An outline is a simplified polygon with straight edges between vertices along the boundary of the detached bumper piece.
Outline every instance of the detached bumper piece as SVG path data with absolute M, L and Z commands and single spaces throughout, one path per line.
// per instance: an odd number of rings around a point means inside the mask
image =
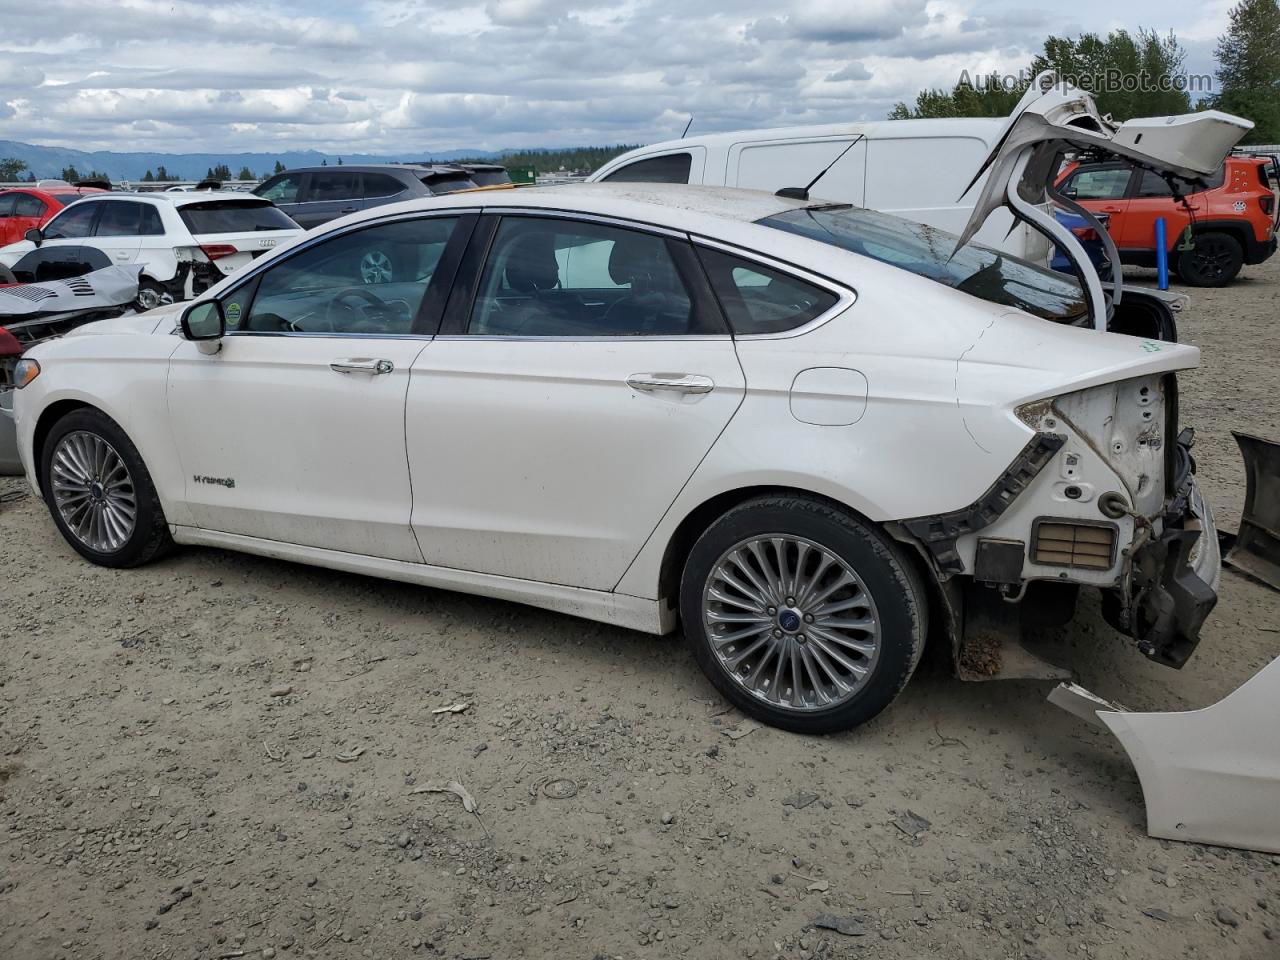
M 1246 467 L 1247 491 L 1244 509 L 1235 544 L 1225 558 L 1226 564 L 1280 590 L 1280 443 L 1233 431 Z
M 1198 544 L 1203 535 L 1202 520 L 1194 512 L 1193 501 L 1198 501 L 1189 446 L 1192 441 L 1188 432 L 1178 438 L 1175 492 L 1166 504 L 1162 518 L 1162 533 L 1135 547 L 1125 585 L 1120 590 L 1104 594 L 1103 615 L 1118 629 L 1136 639 L 1139 651 L 1157 663 L 1181 669 L 1198 645 L 1202 626 L 1217 602 L 1217 590 L 1198 574 L 1193 555 L 1198 547 L 1209 551 L 1211 544 Z
M 1087 721 L 1107 728 L 1118 738 L 1139 776 L 1146 807 L 1149 836 L 1280 854 L 1280 752 L 1275 749 L 1275 733 L 1280 727 L 1280 659 L 1275 660 L 1218 703 L 1198 711 L 1159 713 L 1130 713 L 1073 684 L 1061 684 L 1050 695 L 1048 700 Z

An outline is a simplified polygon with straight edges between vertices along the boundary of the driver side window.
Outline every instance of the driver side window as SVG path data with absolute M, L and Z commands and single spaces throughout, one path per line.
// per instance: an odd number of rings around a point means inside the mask
M 457 221 L 453 218 L 430 218 L 386 223 L 333 238 L 285 259 L 262 274 L 246 316 L 239 305 L 227 312 L 228 326 L 242 331 L 266 333 L 327 333 L 375 336 L 412 334 L 414 320 Z

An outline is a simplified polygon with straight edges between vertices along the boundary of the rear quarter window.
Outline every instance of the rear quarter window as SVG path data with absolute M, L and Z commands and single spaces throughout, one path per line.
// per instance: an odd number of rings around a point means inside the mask
M 754 262 L 713 249 L 698 247 L 698 254 L 711 280 L 712 286 L 734 334 L 740 336 L 778 333 L 798 329 L 837 305 L 838 297 L 828 290 Z
M 297 229 L 297 224 L 268 201 L 241 201 L 219 200 L 187 204 L 179 208 L 179 216 L 193 235 L 284 230 Z

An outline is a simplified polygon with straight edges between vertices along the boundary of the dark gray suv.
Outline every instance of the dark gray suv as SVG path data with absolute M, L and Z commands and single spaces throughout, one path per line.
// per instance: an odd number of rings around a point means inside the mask
M 345 215 L 383 204 L 476 188 L 477 184 L 466 169 L 461 166 L 429 164 L 380 164 L 325 166 L 292 169 L 271 177 L 253 190 L 254 194 L 270 200 L 303 228 L 310 229 Z

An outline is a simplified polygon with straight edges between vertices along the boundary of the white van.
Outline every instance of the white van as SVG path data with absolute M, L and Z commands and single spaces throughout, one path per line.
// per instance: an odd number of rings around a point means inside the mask
M 850 203 L 894 214 L 958 234 L 963 230 L 981 191 L 982 181 L 966 192 L 968 184 L 1009 123 L 1006 118 L 951 118 L 862 122 L 711 134 L 669 141 L 640 148 L 615 158 L 593 173 L 589 181 L 671 182 L 758 189 L 772 192 L 785 187 L 803 187 L 839 156 L 837 164 L 812 188 L 814 198 Z M 1047 238 L 1022 222 L 1009 234 L 1013 219 L 1006 209 L 992 214 L 975 237 L 980 242 L 1034 262 L 1047 263 L 1051 252 Z

